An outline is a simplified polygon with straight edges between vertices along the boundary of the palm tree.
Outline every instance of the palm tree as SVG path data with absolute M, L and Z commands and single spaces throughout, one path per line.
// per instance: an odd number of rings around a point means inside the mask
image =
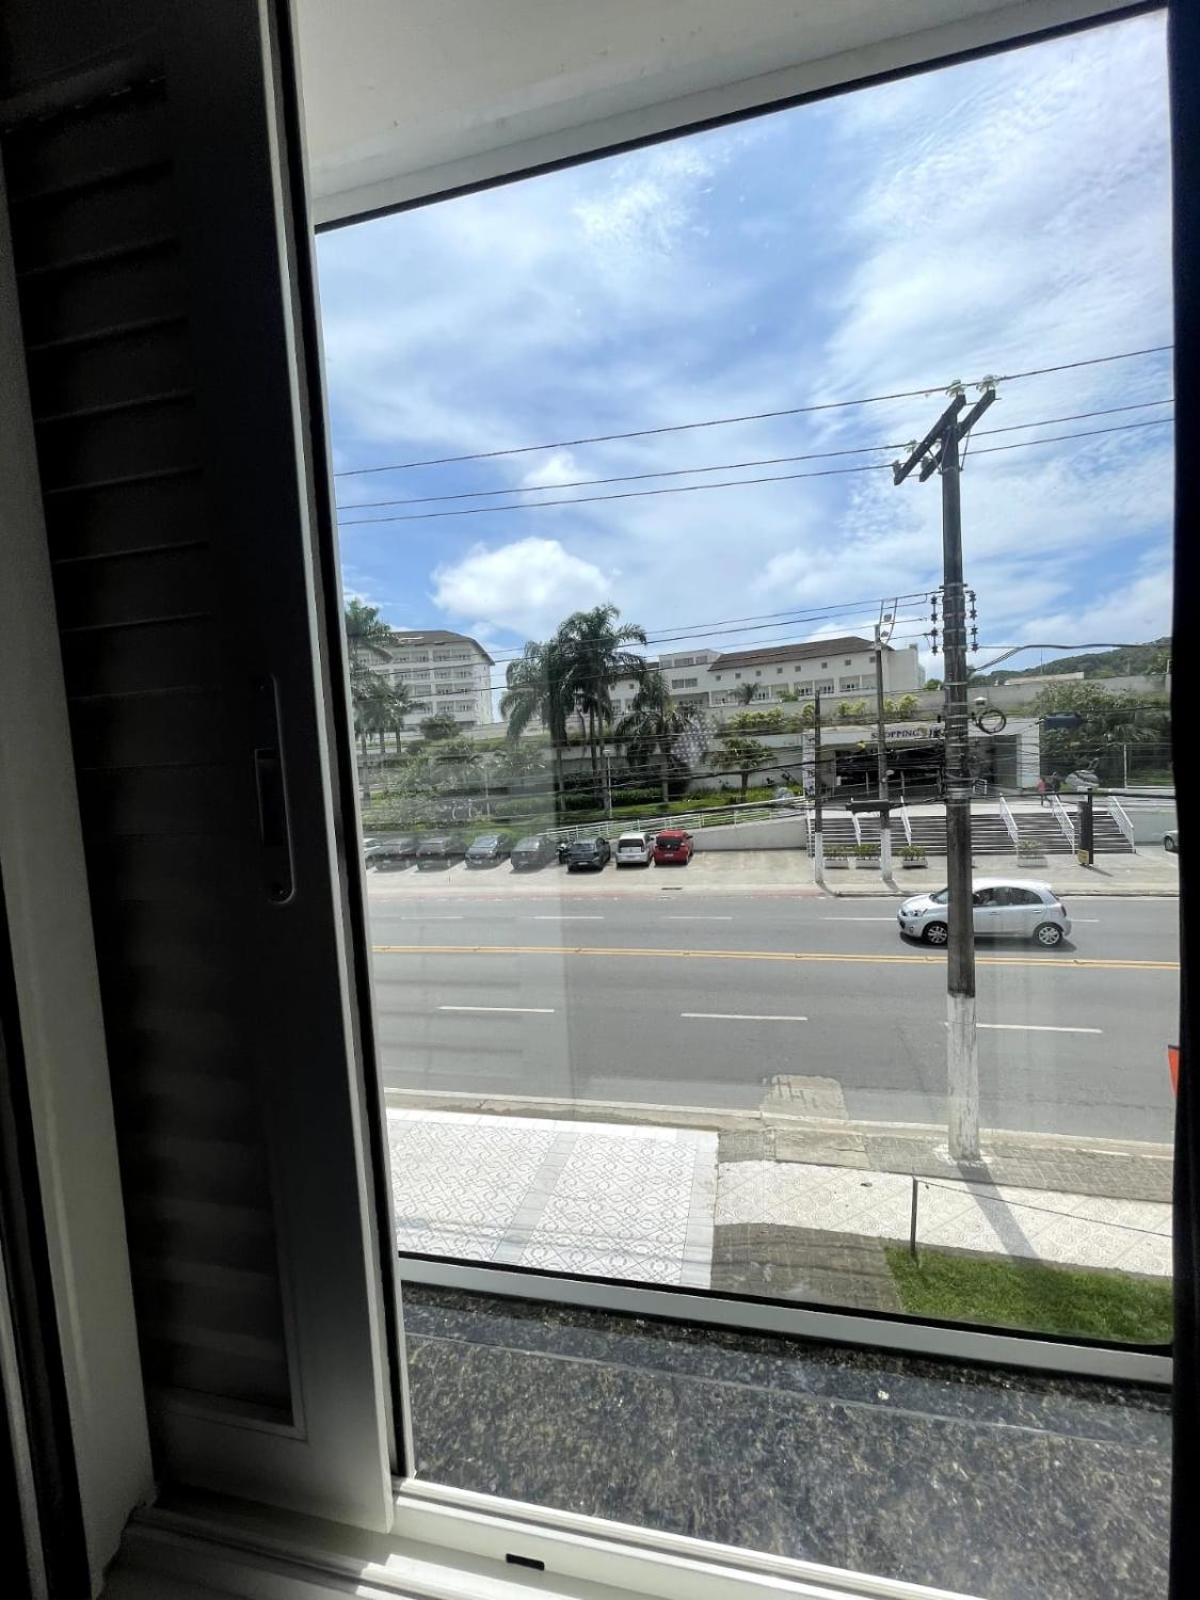
M 568 682 L 569 663 L 563 641 L 557 635 L 547 642 L 529 641 L 520 657 L 508 664 L 506 671 L 507 688 L 500 702 L 500 713 L 507 723 L 507 739 L 514 748 L 528 726 L 539 720 L 549 734 L 556 792 L 562 791 L 562 752 L 568 741 L 568 719 L 574 706 L 574 693 Z
M 392 639 L 392 630 L 379 616 L 378 608 L 366 605 L 355 596 L 345 605 L 344 622 L 349 659 L 349 673 L 354 729 L 364 755 L 366 737 L 378 731 L 382 750 L 383 730 L 380 725 L 385 719 L 379 691 L 388 689 L 371 666 L 388 659 L 386 646 Z
M 626 760 L 636 769 L 658 762 L 663 804 L 669 803 L 669 781 L 672 770 L 678 763 L 674 750 L 679 737 L 697 720 L 696 707 L 676 701 L 670 694 L 660 670 L 651 669 L 643 672 L 630 711 L 620 720 L 614 731 L 616 738 L 625 742 Z
M 560 625 L 556 635 L 568 663 L 568 685 L 575 705 L 584 719 L 592 769 L 593 790 L 598 796 L 600 787 L 600 746 L 605 728 L 612 718 L 612 686 L 618 679 L 631 677 L 640 681 L 646 670 L 645 658 L 627 648 L 630 644 L 647 644 L 645 629 L 635 624 L 616 625 L 620 612 L 614 604 L 606 603 L 571 615 Z
M 758 686 L 753 683 L 742 683 L 734 692 L 736 701 L 744 707 L 749 706 L 755 698 Z

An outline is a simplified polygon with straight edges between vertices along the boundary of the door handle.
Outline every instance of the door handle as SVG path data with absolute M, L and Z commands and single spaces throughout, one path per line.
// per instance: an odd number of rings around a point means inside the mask
M 292 899 L 295 891 L 290 823 L 288 811 L 285 770 L 281 746 L 278 689 L 273 676 L 263 676 L 254 681 L 254 750 L 253 755 L 262 882 L 267 898 L 274 905 L 285 904 Z

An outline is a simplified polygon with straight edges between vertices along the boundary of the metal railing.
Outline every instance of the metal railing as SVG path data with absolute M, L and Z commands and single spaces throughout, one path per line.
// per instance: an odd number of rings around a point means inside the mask
M 903 797 L 897 810 L 904 833 L 906 845 L 912 845 L 912 830 L 911 819 Z
M 1129 845 L 1131 849 L 1135 848 L 1134 830 L 1131 819 L 1122 804 L 1116 797 L 1110 796 L 1108 800 L 1108 810 L 1119 830 Z
M 783 820 L 799 820 L 809 833 L 807 802 L 797 795 L 793 804 L 782 806 L 774 802 L 737 804 L 687 813 L 660 814 L 639 818 L 600 819 L 573 825 L 545 828 L 538 831 L 555 842 L 568 842 L 600 836 L 615 837 L 623 833 L 653 833 L 670 828 L 680 828 L 693 832 L 712 827 L 724 827 Z
M 1019 832 L 1017 823 L 1012 811 L 1003 795 L 997 795 L 999 812 L 1011 840 L 1015 848 L 1019 848 Z
M 858 812 L 849 812 L 857 845 L 863 843 L 862 830 Z
M 1058 821 L 1068 845 L 1073 854 L 1076 849 L 1076 842 L 1074 821 L 1057 794 L 1050 794 L 1052 813 Z

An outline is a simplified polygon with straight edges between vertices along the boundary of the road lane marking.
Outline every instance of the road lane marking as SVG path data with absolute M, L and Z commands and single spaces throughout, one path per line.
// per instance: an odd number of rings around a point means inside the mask
M 563 914 L 535 914 L 531 920 L 542 920 L 561 921 L 584 920 L 592 921 L 605 919 L 602 914 Z
M 376 955 L 497 955 L 564 956 L 627 959 L 721 960 L 800 963 L 887 964 L 945 966 L 944 954 L 893 953 L 887 954 L 686 949 L 569 946 L 390 944 L 371 947 Z M 1031 956 L 976 956 L 977 966 L 1028 967 L 1083 970 L 1134 970 L 1178 972 L 1180 963 L 1171 961 Z
M 733 921 L 732 915 L 710 914 L 666 914 L 662 920 L 709 921 Z
M 894 914 L 890 916 L 862 916 L 854 915 L 846 916 L 828 915 L 824 916 L 820 919 L 836 922 L 866 922 L 895 923 L 897 919 Z
M 808 1021 L 807 1017 L 795 1015 L 706 1013 L 694 1013 L 684 1012 L 679 1015 L 684 1019 L 711 1020 L 730 1020 L 764 1022 L 793 1022 L 804 1023 Z
M 554 1008 L 507 1006 L 461 1005 L 454 1004 L 450 1005 L 441 1005 L 436 1009 L 440 1011 L 457 1012 L 465 1012 L 508 1013 L 550 1015 L 555 1013 Z
M 995 1031 L 1028 1031 L 1101 1035 L 1104 1031 L 1099 1028 L 1082 1026 L 1020 1024 L 976 1023 L 977 1028 Z M 949 1023 L 944 1021 L 942 1025 L 947 1028 Z

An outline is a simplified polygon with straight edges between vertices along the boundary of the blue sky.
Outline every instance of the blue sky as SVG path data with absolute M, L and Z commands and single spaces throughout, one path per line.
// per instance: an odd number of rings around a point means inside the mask
M 1168 147 L 1163 20 L 1152 15 L 323 235 L 318 245 L 336 470 L 678 423 L 1016 372 L 1171 341 Z M 473 633 L 501 657 L 548 633 L 566 612 L 609 599 L 650 631 L 829 606 L 828 621 L 711 636 L 717 646 L 862 630 L 875 620 L 864 600 L 936 586 L 941 566 L 938 483 L 893 488 L 886 471 L 616 501 L 342 527 L 343 581 L 398 627 L 447 626 Z M 1168 631 L 1171 428 L 1163 426 L 967 459 L 963 482 L 966 575 L 978 593 L 982 642 L 1140 640 Z M 540 485 L 906 441 L 924 432 L 943 404 L 939 395 L 632 440 L 338 479 L 342 521 L 451 508 L 363 503 L 504 488 L 518 505 L 590 492 L 537 493 Z M 998 427 L 1170 396 L 1170 357 L 1157 356 L 1005 384 L 983 427 Z M 976 447 L 1168 415 L 1163 408 L 976 440 Z M 664 480 L 686 483 L 848 465 L 852 457 Z

